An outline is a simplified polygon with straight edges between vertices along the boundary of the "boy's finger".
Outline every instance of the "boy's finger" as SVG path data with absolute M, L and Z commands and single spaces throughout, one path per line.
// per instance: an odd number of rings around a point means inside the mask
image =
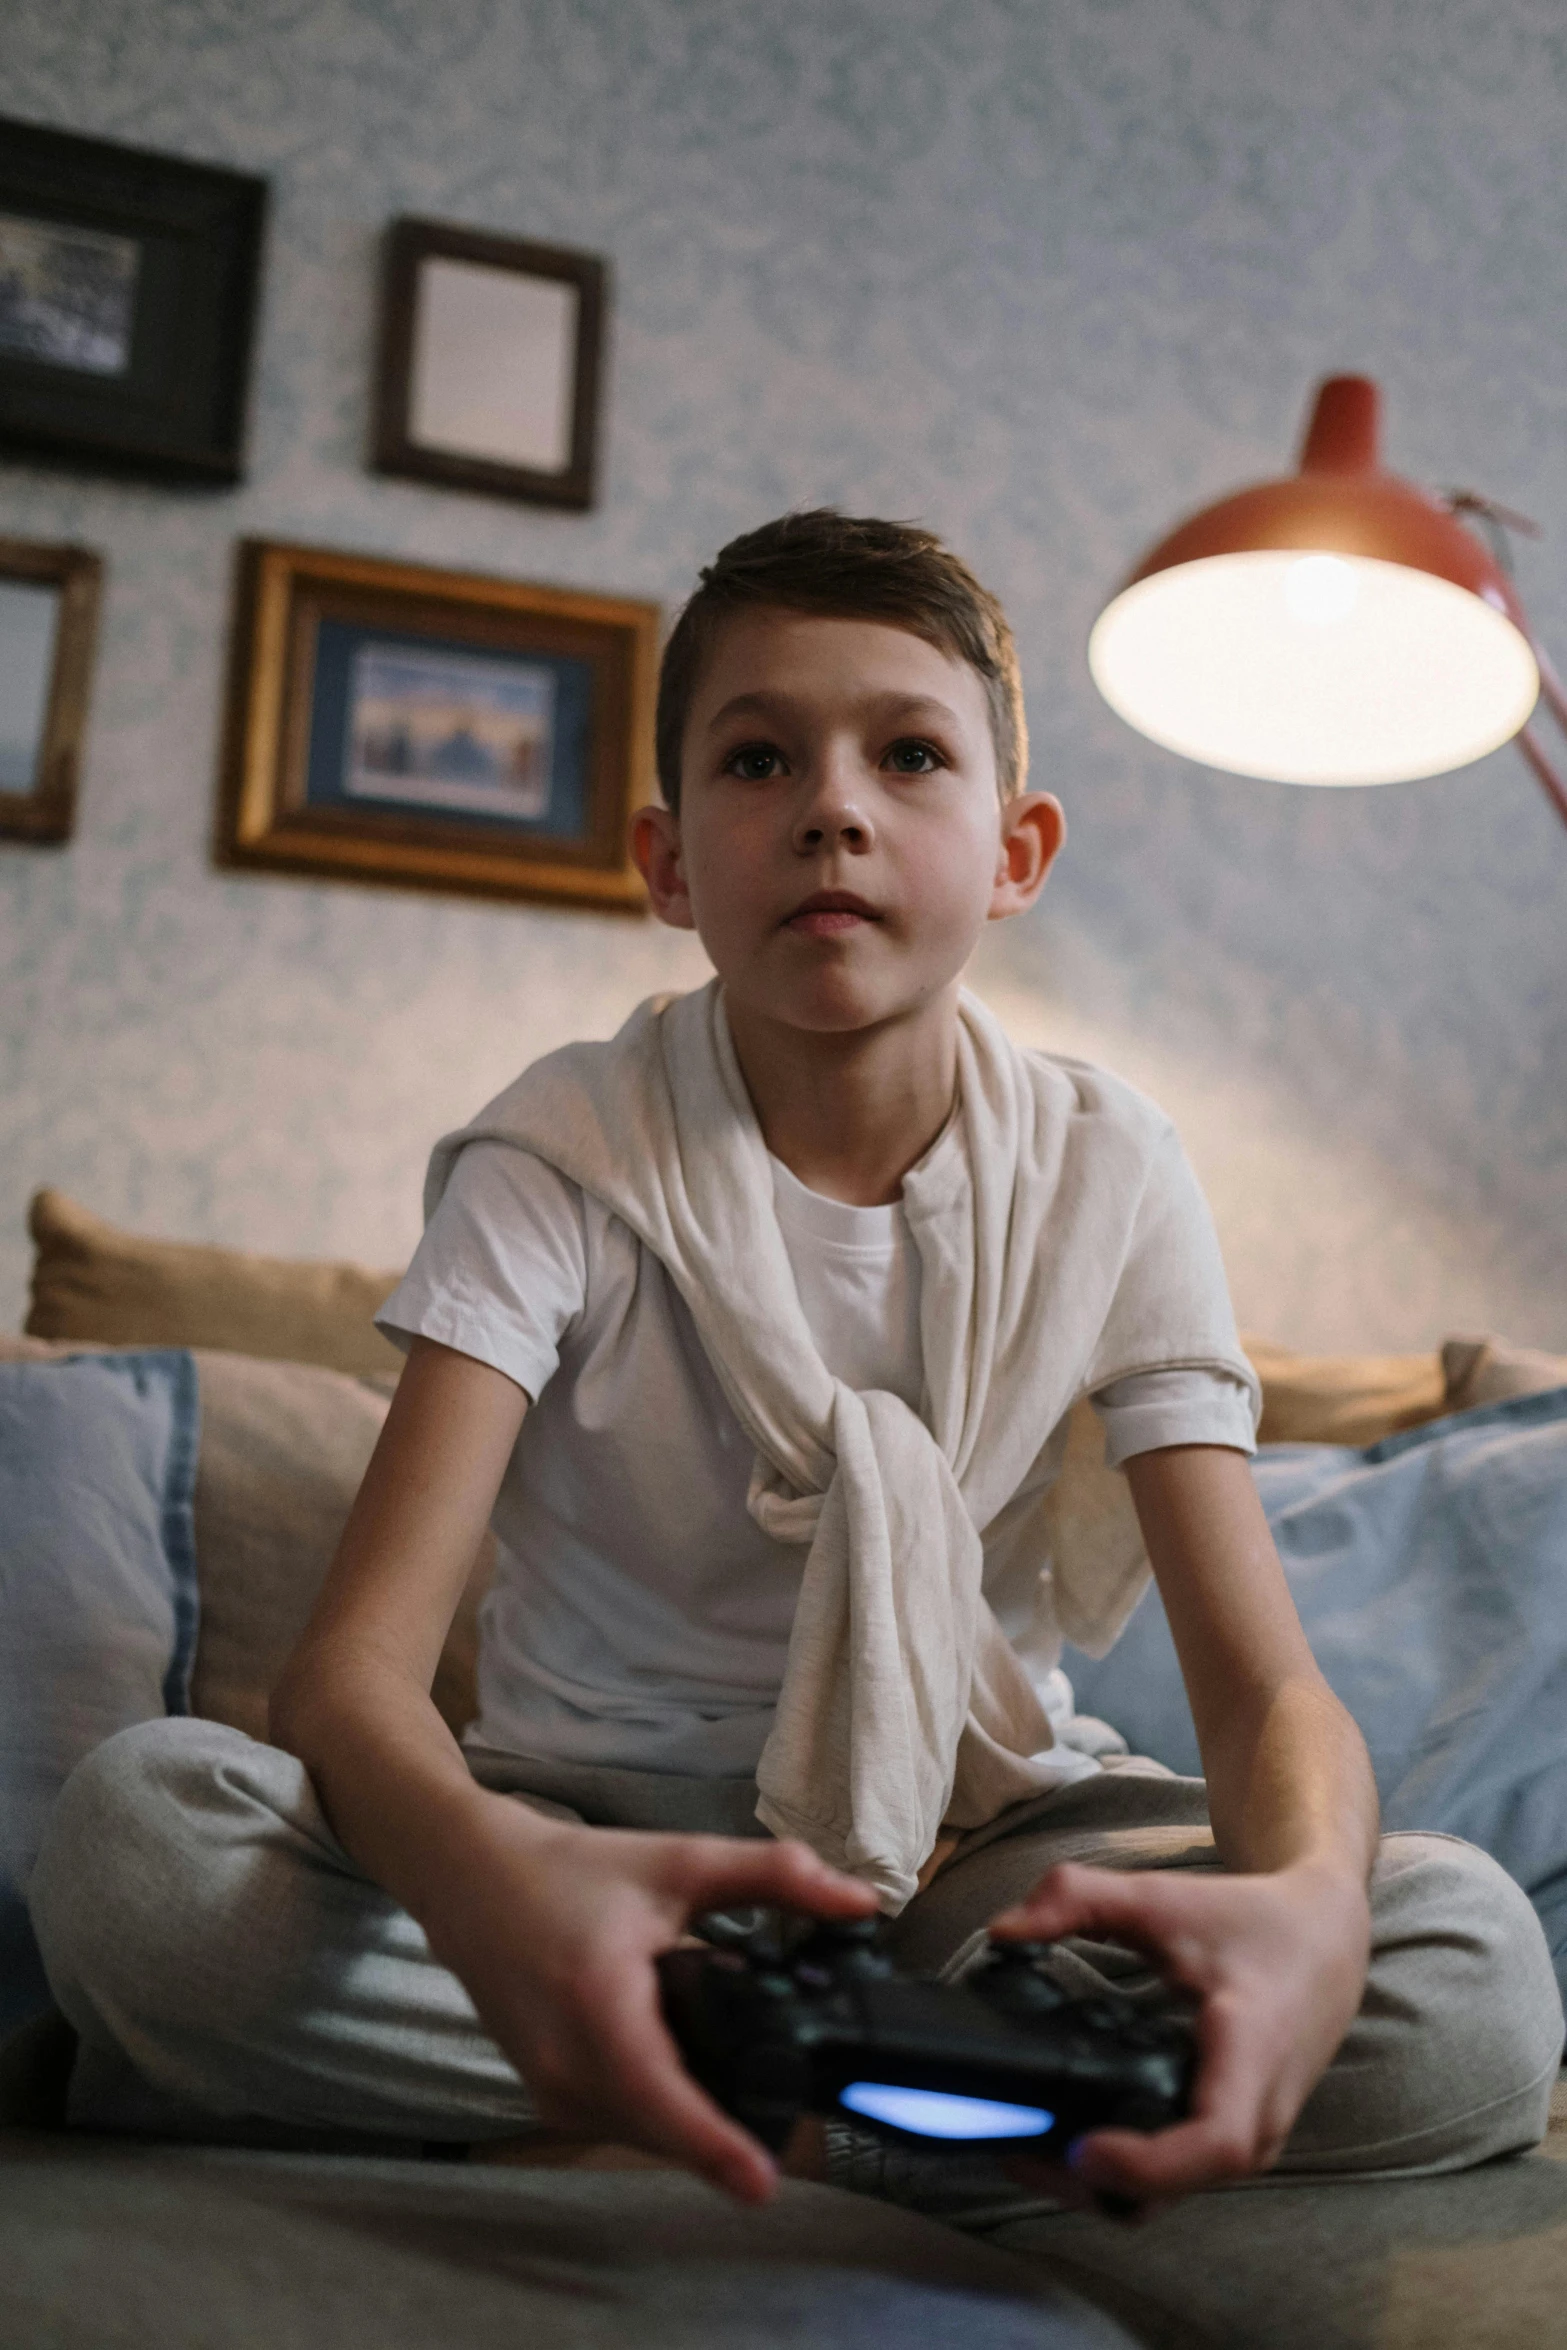
M 1209 2006 L 1201 2022 L 1202 2052 L 1192 2112 L 1186 2120 L 1154 2134 L 1109 2129 L 1087 2135 L 1072 2152 L 1072 2166 L 1091 2188 L 1143 2198 L 1164 2197 L 1248 2175 L 1276 2150 L 1279 2134 L 1264 2127 L 1268 2074 L 1264 2054 L 1252 2033 L 1236 2028 L 1238 2018 L 1227 2008 Z
M 1172 1884 L 1165 1872 L 1105 1870 L 1064 1863 L 1049 1872 L 1023 1901 L 992 1919 L 990 1930 L 999 1939 L 1059 1939 L 1071 1933 L 1106 1932 L 1157 1955 L 1176 1957 L 1170 1938 L 1180 1928 L 1188 1888 Z
M 694 1908 L 710 1907 L 721 1901 L 756 1901 L 837 1916 L 868 1916 L 876 1910 L 876 1897 L 869 1887 L 824 1863 L 806 1844 L 794 1841 L 776 1843 L 759 1839 L 692 1838 L 683 1889 Z
M 1167 2198 L 1249 2176 L 1259 2167 L 1260 2147 L 1256 2132 L 1204 2115 L 1152 2135 L 1123 2130 L 1104 2130 L 1085 2137 L 1072 2154 L 1074 2174 L 1093 2190 L 1121 2195 L 1139 2201 Z
M 623 1977 L 615 2004 L 596 2019 L 593 2056 L 624 2127 L 619 2133 L 649 2150 L 673 2156 L 744 2202 L 767 2201 L 777 2185 L 777 2166 L 765 2148 L 720 2109 L 684 2069 L 679 2052 L 658 2011 L 651 1974 Z

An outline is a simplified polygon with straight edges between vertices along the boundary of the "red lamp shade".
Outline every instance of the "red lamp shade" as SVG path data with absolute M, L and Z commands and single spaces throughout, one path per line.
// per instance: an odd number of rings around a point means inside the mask
M 1432 498 L 1379 466 L 1377 386 L 1363 377 L 1337 377 L 1319 388 L 1296 475 L 1247 488 L 1189 518 L 1145 557 L 1096 622 L 1088 652 L 1094 681 L 1120 716 L 1165 747 L 1225 770 L 1293 783 L 1369 784 L 1436 774 L 1467 764 L 1509 740 L 1529 719 L 1541 682 L 1523 613 L 1510 583 L 1481 541 Z

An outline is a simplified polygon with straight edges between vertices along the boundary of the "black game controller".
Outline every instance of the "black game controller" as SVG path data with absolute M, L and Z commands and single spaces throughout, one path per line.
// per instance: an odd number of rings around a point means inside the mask
M 1187 2113 L 1195 2058 L 1192 2030 L 1178 2014 L 1149 2015 L 1118 1993 L 1078 2000 L 1065 1994 L 1039 1964 L 1046 1944 L 998 1941 L 959 1985 L 902 1974 L 887 1953 L 879 1920 L 816 1923 L 794 1940 L 776 1928 L 714 1919 L 698 1926 L 717 1946 L 672 1949 L 657 1960 L 665 2018 L 691 2073 L 718 2103 L 776 2153 L 802 2111 L 843 2116 L 897 2140 L 992 2145 L 1032 2140 L 1032 2150 L 1058 2158 L 1085 2131 L 1106 2126 L 1156 2131 Z

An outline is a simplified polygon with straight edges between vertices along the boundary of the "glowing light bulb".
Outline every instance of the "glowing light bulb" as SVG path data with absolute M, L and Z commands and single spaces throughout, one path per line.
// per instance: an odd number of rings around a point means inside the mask
M 1308 554 L 1291 563 L 1283 576 L 1282 589 L 1284 601 L 1293 616 L 1309 625 L 1326 626 L 1348 618 L 1359 600 L 1359 585 L 1352 565 L 1330 554 Z
M 1304 784 L 1373 784 L 1445 772 L 1482 756 L 1511 737 L 1528 717 L 1540 685 L 1532 650 L 1513 620 L 1479 595 L 1422 570 L 1378 559 L 1256 549 L 1193 560 L 1149 574 L 1121 592 L 1101 614 L 1089 643 L 1090 670 L 1106 699 L 1131 725 L 1171 750 L 1233 772 Z

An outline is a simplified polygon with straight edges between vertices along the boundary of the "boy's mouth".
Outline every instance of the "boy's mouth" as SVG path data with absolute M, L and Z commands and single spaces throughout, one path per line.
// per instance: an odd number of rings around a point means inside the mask
M 867 922 L 875 922 L 881 919 L 878 911 L 852 892 L 837 890 L 822 890 L 809 895 L 786 917 L 784 926 L 804 935 L 828 937 L 844 934 Z

